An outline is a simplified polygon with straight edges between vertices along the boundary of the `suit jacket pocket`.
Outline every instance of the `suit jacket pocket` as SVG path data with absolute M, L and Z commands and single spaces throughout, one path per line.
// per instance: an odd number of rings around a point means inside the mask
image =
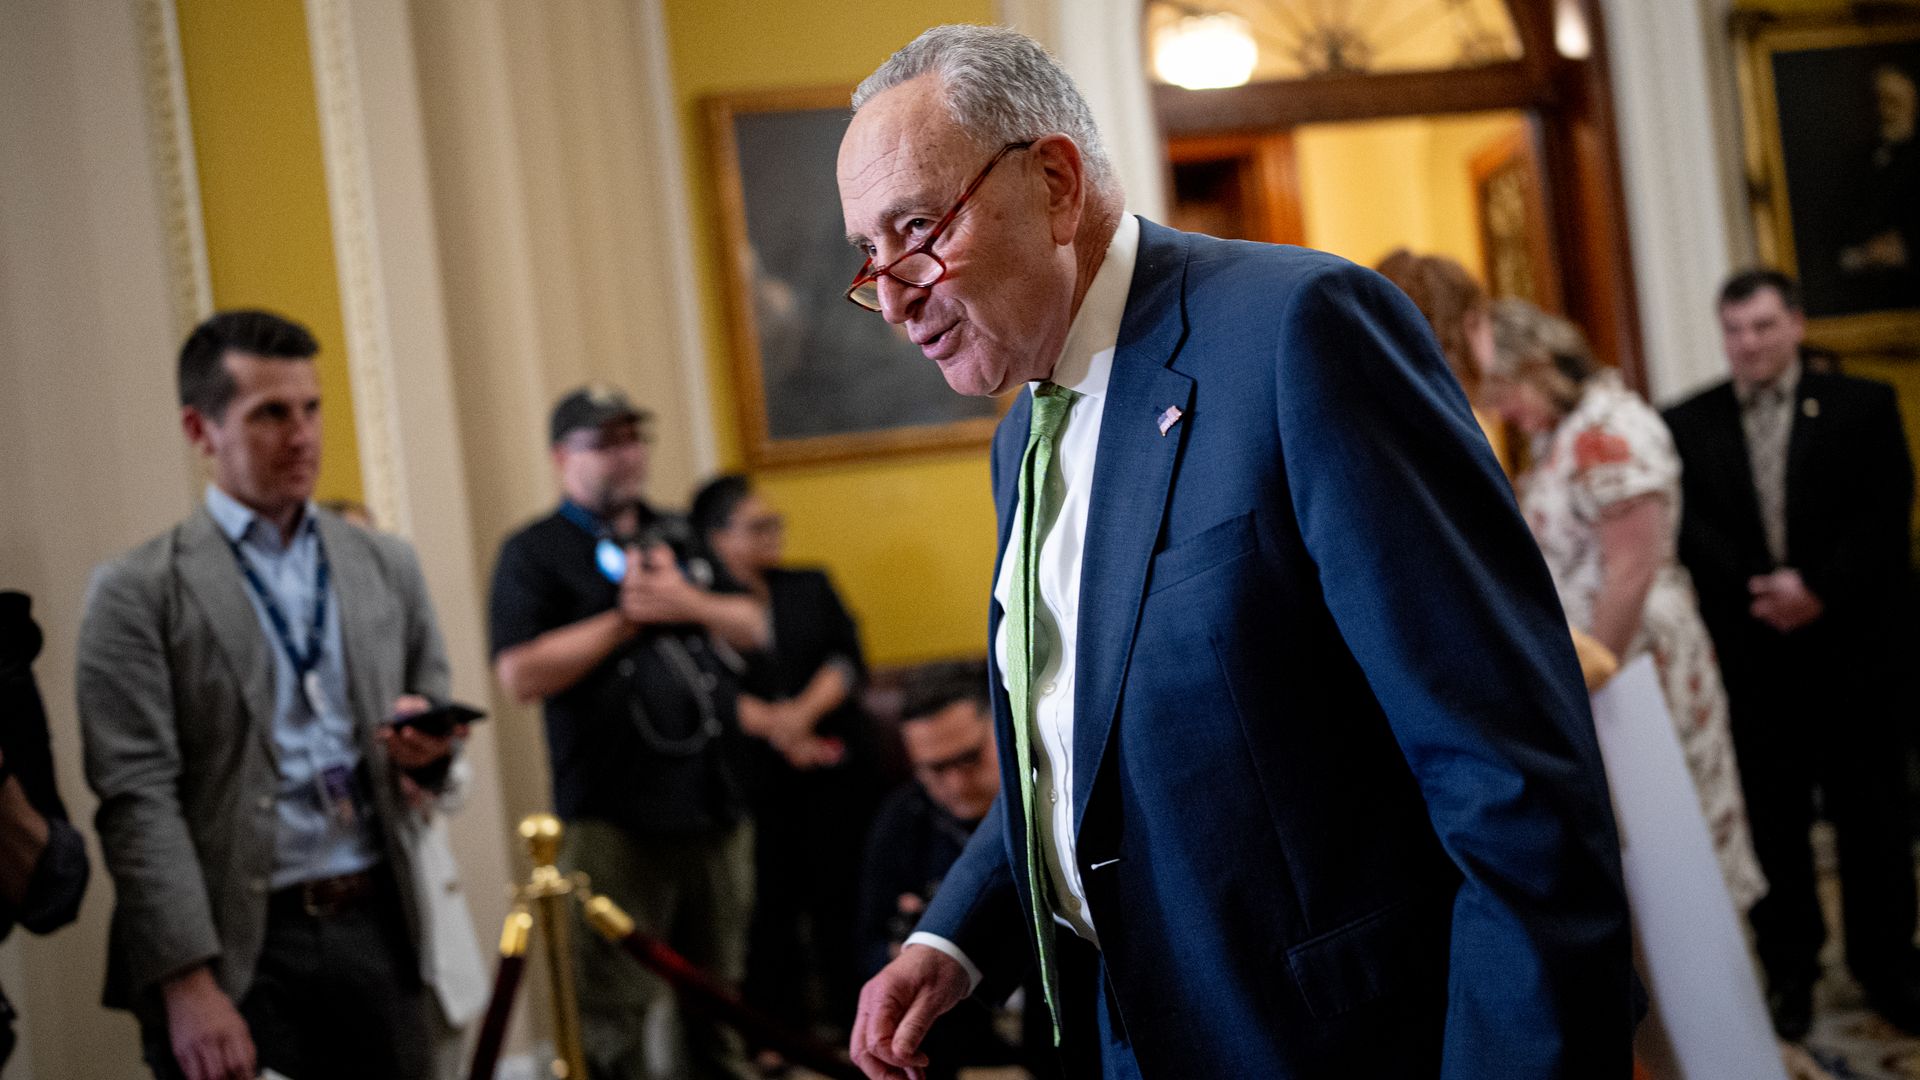
M 1149 595 L 1181 582 L 1252 552 L 1257 544 L 1252 510 L 1175 539 L 1155 555 L 1150 568 Z
M 1287 962 L 1305 1002 L 1316 1019 L 1327 1020 L 1428 980 L 1444 990 L 1448 924 L 1445 916 L 1451 905 L 1425 898 L 1401 901 L 1288 949 Z

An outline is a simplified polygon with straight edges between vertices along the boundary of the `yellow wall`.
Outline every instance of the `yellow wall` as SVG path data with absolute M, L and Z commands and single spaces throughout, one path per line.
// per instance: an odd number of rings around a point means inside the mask
M 1516 113 L 1490 113 L 1303 126 L 1295 133 L 1306 243 L 1371 266 L 1397 247 L 1452 257 L 1479 275 L 1482 259 L 1470 170 L 1473 154 L 1522 122 Z
M 322 343 L 318 366 L 323 395 L 325 452 L 318 487 L 318 498 L 363 498 L 316 103 L 303 5 L 295 0 L 235 4 L 227 0 L 177 0 L 182 54 L 193 133 L 215 308 L 264 307 L 308 325 Z
M 755 477 L 762 493 L 787 514 L 791 560 L 829 566 L 863 629 L 870 660 L 885 665 L 983 652 L 994 539 L 986 450 L 979 450 L 854 464 L 764 471 Z M 723 464 L 738 468 L 742 458 L 718 249 L 719 238 L 701 99 L 710 94 L 785 87 L 852 86 L 923 29 L 943 22 L 993 22 L 992 0 L 945 0 L 916 4 L 798 0 L 778 5 L 737 0 L 666 0 L 665 5 L 698 239 L 697 260 Z

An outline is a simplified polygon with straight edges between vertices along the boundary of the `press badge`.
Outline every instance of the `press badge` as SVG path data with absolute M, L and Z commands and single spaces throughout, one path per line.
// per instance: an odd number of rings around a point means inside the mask
M 317 792 L 323 806 L 342 826 L 351 827 L 358 820 L 354 794 L 354 770 L 345 764 L 336 764 L 322 768 L 316 777 Z
M 307 706 L 311 715 L 316 718 L 323 716 L 326 711 L 326 701 L 319 672 L 316 668 L 306 672 L 300 681 Z

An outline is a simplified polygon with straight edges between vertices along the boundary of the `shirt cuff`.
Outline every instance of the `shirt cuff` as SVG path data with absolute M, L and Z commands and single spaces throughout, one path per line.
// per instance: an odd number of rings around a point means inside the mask
M 977 967 L 954 942 L 932 933 L 916 931 L 908 936 L 902 948 L 918 945 L 928 947 L 945 954 L 959 963 L 965 971 L 969 979 L 968 994 L 972 994 L 982 982 L 983 976 Z

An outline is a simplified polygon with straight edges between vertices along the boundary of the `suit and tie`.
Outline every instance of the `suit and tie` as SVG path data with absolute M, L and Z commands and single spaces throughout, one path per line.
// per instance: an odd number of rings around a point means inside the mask
M 133 1010 L 145 1029 L 149 1059 L 162 1076 L 173 1073 L 160 988 L 164 980 L 205 963 L 248 1021 L 265 1064 L 305 1076 L 271 1057 L 272 1027 L 305 1046 L 305 1061 L 359 1053 L 364 1075 L 410 1075 L 425 1050 L 423 979 L 430 980 L 436 964 L 422 944 L 427 904 L 416 892 L 415 850 L 427 824 L 404 804 L 397 772 L 376 737 L 396 698 L 406 694 L 444 697 L 449 670 L 418 564 L 408 546 L 309 506 L 305 523 L 329 571 L 313 579 L 327 598 L 325 675 L 319 693 L 292 678 L 275 636 L 263 630 L 266 590 L 252 595 L 240 552 L 270 526 L 257 521 L 230 536 L 211 510 L 233 515 L 234 500 L 211 490 L 207 505 L 167 532 L 98 569 L 92 585 L 79 640 L 77 690 L 88 778 L 100 800 L 96 822 L 117 893 L 110 934 L 105 1004 Z M 274 969 L 278 928 L 304 917 L 321 942 L 353 920 L 332 918 L 335 907 L 368 924 L 334 943 L 363 943 L 360 960 L 391 993 L 363 1004 L 392 1014 L 369 1030 L 323 1012 L 287 1016 L 285 1003 L 303 993 L 330 995 L 334 1006 L 350 1012 L 340 984 L 302 986 Z M 352 750 L 353 826 L 330 829 L 318 779 L 291 780 L 327 725 L 336 724 Z M 303 886 L 343 865 L 365 870 L 358 879 L 377 881 L 368 897 L 303 894 Z M 295 842 L 303 823 L 322 830 L 310 849 Z M 315 1026 L 333 1045 L 313 1046 Z
M 1058 474 L 1033 480 L 1065 489 L 1038 555 L 1039 601 L 1060 626 L 1039 636 L 1050 659 L 1034 669 L 1033 780 L 1018 773 L 1004 629 L 1010 544 L 1034 399 L 1022 393 L 992 448 L 1003 579 L 992 613 L 1002 794 L 920 923 L 921 941 L 965 957 L 984 992 L 1005 991 L 1033 964 L 1037 924 L 1057 948 L 1064 1052 L 1073 1071 L 1149 1077 L 1624 1077 L 1634 1014 L 1626 913 L 1614 828 L 1583 684 L 1551 581 L 1493 457 L 1417 310 L 1379 276 L 1322 253 L 1210 239 L 1129 221 L 1115 240 L 1134 268 L 1117 282 L 1117 331 L 1067 378 L 1088 393 L 1067 411 Z M 1033 786 L 1041 884 L 1031 882 L 1023 786 Z M 1096 276 L 1068 342 L 1072 343 L 1108 282 Z
M 1838 833 L 1848 967 L 1882 1005 L 1895 1007 L 1912 970 L 1916 902 L 1907 822 L 1905 764 L 1911 702 L 1900 688 L 1907 617 L 1913 472 L 1894 394 L 1888 386 L 1862 379 L 1792 369 L 1778 381 L 1784 400 L 1769 404 L 1757 390 L 1743 403 L 1732 382 L 1712 387 L 1664 413 L 1684 465 L 1680 556 L 1692 575 L 1723 672 L 1754 842 L 1771 890 L 1750 912 L 1760 956 L 1775 989 L 1810 986 L 1819 974 L 1817 954 L 1825 938 L 1809 840 L 1815 788 Z M 1795 568 L 1825 610 L 1812 624 L 1783 634 L 1752 615 L 1749 580 L 1784 566 Z

